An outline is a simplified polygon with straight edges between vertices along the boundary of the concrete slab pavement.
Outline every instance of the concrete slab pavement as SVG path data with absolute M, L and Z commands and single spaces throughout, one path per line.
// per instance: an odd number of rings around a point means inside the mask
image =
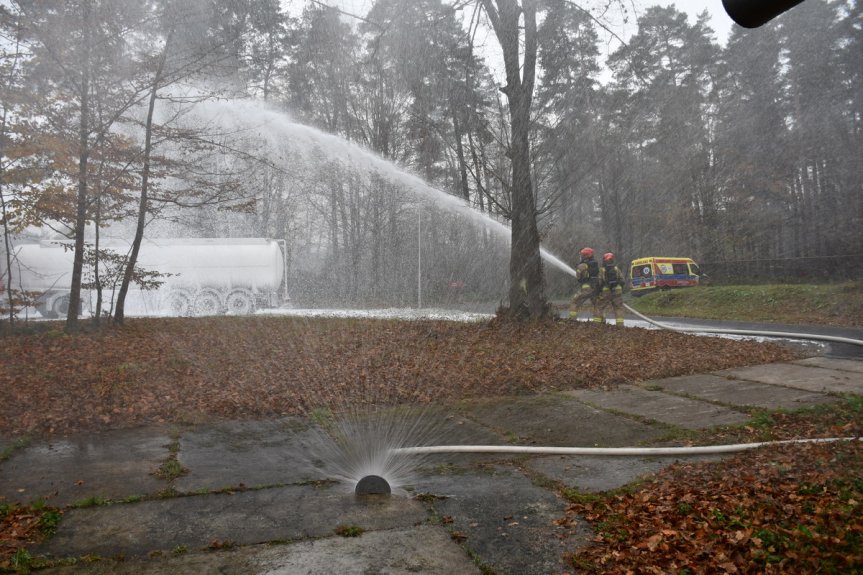
M 774 385 L 725 377 L 709 374 L 686 376 L 649 381 L 650 388 L 657 388 L 664 392 L 688 396 L 696 399 L 728 405 L 736 405 L 742 407 L 753 407 L 765 409 L 780 409 L 793 410 L 803 407 L 837 402 L 838 398 L 820 393 L 790 388 L 779 388 Z
M 110 498 L 115 503 L 85 508 L 66 508 L 56 535 L 30 553 L 53 557 L 124 556 L 127 562 L 107 561 L 53 569 L 45 573 L 417 573 L 477 573 L 477 564 L 500 575 L 561 572 L 561 555 L 590 540 L 585 524 L 565 534 L 553 523 L 567 507 L 551 487 L 557 482 L 586 492 L 613 489 L 670 464 L 675 458 L 508 456 L 497 454 L 443 454 L 423 459 L 405 493 L 378 501 L 358 499 L 343 485 L 326 481 L 319 467 L 300 465 L 315 458 L 313 425 L 301 420 L 280 420 L 169 428 L 145 428 L 40 441 L 12 450 L 0 464 L 0 495 L 8 501 L 27 501 L 48 495 L 51 505 L 67 505 L 92 495 Z M 461 403 L 452 411 L 440 410 L 435 440 L 457 444 L 508 444 L 572 446 L 639 446 L 666 437 L 670 426 L 688 430 L 744 422 L 751 406 L 793 408 L 836 401 L 835 391 L 863 393 L 863 362 L 821 358 L 816 362 L 795 362 L 646 382 L 605 391 L 584 390 L 540 396 L 501 398 Z M 173 453 L 189 474 L 170 480 L 156 478 L 152 472 Z M 334 532 L 339 525 L 362 527 L 364 533 L 358 538 L 342 538 Z M 248 490 L 224 490 L 239 485 L 262 487 Z
M 715 456 L 697 457 L 620 457 L 598 456 L 548 456 L 529 459 L 525 464 L 528 468 L 541 475 L 581 492 L 594 493 L 617 489 L 643 477 L 651 475 L 679 461 L 702 461 L 719 459 Z
M 740 424 L 748 420 L 748 416 L 743 412 L 701 401 L 668 394 L 649 388 L 630 385 L 623 385 L 608 391 L 601 391 L 585 389 L 564 392 L 578 400 L 603 409 L 635 415 L 640 417 L 691 430 L 703 429 L 720 425 Z
M 800 389 L 813 392 L 824 393 L 836 393 L 840 394 L 849 393 L 863 395 L 863 373 L 845 369 L 841 370 L 824 367 L 812 366 L 788 363 L 779 363 L 718 371 L 715 375 L 737 379 L 760 382 L 780 386 Z M 833 362 L 842 360 L 829 360 Z M 826 365 L 838 365 L 832 363 Z
M 530 575 L 541 575 L 567 571 L 562 559 L 566 551 L 588 542 L 593 535 L 583 524 L 571 531 L 553 524 L 554 520 L 564 516 L 567 504 L 550 490 L 538 486 L 515 467 L 507 465 L 485 465 L 479 470 L 452 476 L 439 475 L 422 477 L 415 486 L 418 492 L 433 494 L 427 501 L 437 517 L 452 528 L 455 537 L 480 558 L 491 573 Z
M 426 522 L 427 514 L 421 505 L 408 498 L 384 497 L 361 499 L 339 486 L 328 484 L 312 486 L 299 485 L 241 492 L 229 492 L 183 497 L 174 497 L 123 504 L 77 509 L 68 511 L 57 534 L 34 551 L 51 557 L 76 556 L 91 554 L 106 556 L 145 556 L 156 550 L 170 552 L 179 546 L 192 551 L 204 551 L 215 542 L 224 545 L 247 545 L 278 541 L 293 541 L 334 536 L 338 526 L 357 526 L 369 531 L 405 528 Z
M 64 438 L 58 438 L 43 442 L 37 442 L 12 452 L 8 460 L 0 464 L 0 493 L 7 501 L 26 503 L 38 498 L 46 498 L 51 506 L 64 506 L 89 498 L 118 499 L 133 495 L 142 495 L 159 491 L 165 487 L 165 483 L 152 475 L 169 454 L 168 446 L 172 442 L 168 428 L 138 428 Z
M 317 434 L 309 428 L 308 422 L 293 418 L 282 418 L 274 421 L 252 422 L 227 422 L 212 426 L 195 428 L 181 434 L 178 439 L 179 445 L 177 461 L 190 472 L 174 480 L 173 489 L 186 493 L 207 489 L 211 490 L 241 485 L 248 487 L 296 483 L 306 481 L 328 479 L 310 463 L 315 459 L 311 447 Z
M 842 371 L 849 371 L 857 373 L 863 373 L 863 361 L 849 359 L 818 357 L 809 358 L 793 362 L 795 365 L 813 366 Z
M 571 391 L 541 396 L 517 397 L 505 397 L 464 403 L 466 416 L 483 425 L 496 431 L 511 442 L 529 445 L 574 446 L 627 446 L 658 438 L 665 431 L 641 422 L 588 405 Z M 600 396 L 609 392 L 594 392 Z
M 72 575 L 86 572 L 91 575 L 174 575 L 183 574 L 206 575 L 327 575 L 366 575 L 373 573 L 392 575 L 450 575 L 454 574 L 479 575 L 480 569 L 460 546 L 456 545 L 443 527 L 427 525 L 410 529 L 394 529 L 364 533 L 361 537 L 351 538 L 338 537 L 303 541 L 287 544 L 259 545 L 225 549 L 218 552 L 196 553 L 171 553 L 149 558 L 130 558 L 117 562 L 110 560 L 39 570 L 46 575 Z

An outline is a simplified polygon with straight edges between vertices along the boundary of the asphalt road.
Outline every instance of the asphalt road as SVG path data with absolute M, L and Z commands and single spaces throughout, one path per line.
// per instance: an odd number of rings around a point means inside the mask
M 706 334 L 711 329 L 725 329 L 781 332 L 822 335 L 855 339 L 863 342 L 863 329 L 826 326 L 808 326 L 740 321 L 718 320 L 652 316 L 651 319 L 675 327 L 685 327 L 689 328 L 706 327 Z M 856 358 L 863 359 L 863 345 L 858 345 L 830 342 L 820 342 L 824 349 L 818 354 L 833 357 Z M 633 316 L 627 315 L 626 325 L 645 327 L 650 324 Z

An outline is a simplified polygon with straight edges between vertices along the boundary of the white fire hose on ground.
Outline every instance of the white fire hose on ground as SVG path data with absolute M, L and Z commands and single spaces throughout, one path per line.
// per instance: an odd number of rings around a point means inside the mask
M 390 453 L 396 455 L 418 455 L 448 453 L 492 453 L 542 455 L 620 456 L 704 455 L 733 453 L 767 446 L 808 443 L 828 443 L 844 441 L 863 441 L 863 438 L 852 437 L 826 438 L 800 439 L 751 443 L 703 446 L 638 448 L 632 447 L 611 448 L 589 447 L 550 447 L 499 445 L 447 445 L 408 447 L 391 449 Z
M 691 333 L 696 332 L 755 336 L 774 337 L 797 339 L 805 339 L 825 341 L 863 346 L 863 340 L 859 340 L 845 337 L 791 332 L 749 330 L 727 329 L 703 327 L 676 327 L 661 323 L 642 314 L 626 304 L 623 304 L 626 309 L 641 319 L 660 328 L 682 333 Z
M 543 455 L 619 456 L 680 456 L 734 453 L 769 446 L 811 443 L 828 443 L 844 441 L 863 441 L 862 437 L 845 437 L 843 438 L 817 438 L 706 446 L 664 447 L 639 448 L 631 447 L 611 448 L 589 447 L 572 447 L 493 445 L 446 445 L 394 448 L 389 451 L 395 455 L 420 455 L 446 453 L 489 453 Z M 660 328 L 683 333 L 695 332 L 819 340 L 863 346 L 863 341 L 844 337 L 789 332 L 683 327 L 670 326 L 656 321 L 624 304 L 625 308 L 638 317 Z

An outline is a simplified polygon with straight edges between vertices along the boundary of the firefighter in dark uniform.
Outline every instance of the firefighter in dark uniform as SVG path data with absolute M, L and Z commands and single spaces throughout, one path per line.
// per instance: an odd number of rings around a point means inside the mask
M 611 306 L 614 312 L 616 325 L 621 326 L 624 322 L 624 311 L 622 298 L 624 278 L 619 268 L 615 263 L 615 255 L 610 252 L 603 255 L 603 263 L 600 270 L 601 290 L 599 310 L 600 321 L 604 321 L 604 315 L 607 307 Z
M 576 319 L 580 308 L 590 299 L 592 306 L 593 322 L 603 322 L 598 305 L 601 291 L 600 265 L 594 260 L 594 252 L 592 248 L 586 247 L 580 250 L 581 261 L 576 267 L 576 278 L 579 288 L 577 292 L 573 295 L 569 310 L 570 319 Z

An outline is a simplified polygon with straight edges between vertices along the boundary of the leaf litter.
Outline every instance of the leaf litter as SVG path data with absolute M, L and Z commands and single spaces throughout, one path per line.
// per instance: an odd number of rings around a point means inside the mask
M 780 345 L 575 322 L 555 321 L 522 324 L 496 320 L 484 323 L 313 318 L 260 317 L 137 319 L 122 327 L 68 335 L 57 329 L 2 337 L 4 357 L 0 370 L 4 401 L 0 403 L 0 435 L 12 436 L 67 433 L 81 430 L 126 427 L 151 423 L 200 421 L 212 418 L 254 418 L 307 414 L 320 407 L 335 411 L 362 406 L 441 403 L 493 395 L 521 395 L 582 388 L 606 388 L 625 383 L 793 359 L 797 352 Z
M 69 336 L 58 329 L 3 337 L 4 361 L 0 368 L 0 385 L 7 393 L 0 407 L 0 436 L 65 433 L 203 418 L 251 418 L 309 414 L 312 409 L 445 402 L 491 395 L 528 394 L 580 388 L 611 388 L 618 384 L 793 359 L 800 353 L 774 344 L 569 322 L 521 324 L 495 320 L 484 324 L 423 320 L 259 318 L 136 319 L 125 326 Z M 586 519 L 595 527 L 594 543 L 567 556 L 574 573 L 860 573 L 863 532 L 863 450 L 859 442 L 760 449 L 714 463 L 676 464 L 634 489 L 576 502 L 555 523 L 563 526 Z M 772 414 L 762 427 L 727 428 L 699 440 L 708 443 L 861 433 L 861 404 L 838 423 L 832 411 L 809 414 Z M 6 507 L 2 564 L 10 566 L 11 551 L 45 537 L 43 511 L 27 506 Z

